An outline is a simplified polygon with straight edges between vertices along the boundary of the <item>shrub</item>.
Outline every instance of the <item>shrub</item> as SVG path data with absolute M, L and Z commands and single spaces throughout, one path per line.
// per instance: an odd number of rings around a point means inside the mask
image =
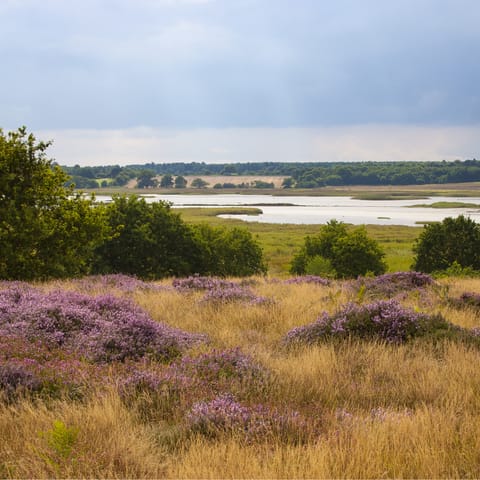
M 342 278 L 353 278 L 370 272 L 377 275 L 385 272 L 386 265 L 383 259 L 384 254 L 375 240 L 368 238 L 365 228 L 361 227 L 348 231 L 344 223 L 333 220 L 322 226 L 318 235 L 313 237 L 307 236 L 304 245 L 300 251 L 293 259 L 290 271 L 296 274 L 315 273 Z
M 258 296 L 248 288 L 235 285 L 235 286 L 223 288 L 215 288 L 207 291 L 203 297 L 202 301 L 206 303 L 217 304 L 224 304 L 237 301 L 252 305 L 261 305 L 270 303 L 271 301 L 267 297 Z
M 427 273 L 446 270 L 456 262 L 460 267 L 480 270 L 480 251 L 478 247 L 480 244 L 480 225 L 470 218 L 461 215 L 456 218 L 447 217 L 440 223 L 435 223 L 426 225 L 416 242 L 414 248 L 415 256 L 413 268 Z
M 366 305 L 348 304 L 341 310 L 331 315 L 324 313 L 314 322 L 305 326 L 297 327 L 288 332 L 284 340 L 285 344 L 301 343 L 312 344 L 331 338 L 343 338 L 354 337 L 362 339 L 376 339 L 391 343 L 403 343 L 413 338 L 427 335 L 438 336 L 443 334 L 447 335 L 462 330 L 446 321 L 439 315 L 432 316 L 404 308 L 395 300 L 380 301 Z
M 222 288 L 231 288 L 236 287 L 237 283 L 210 276 L 204 276 L 194 275 L 186 278 L 174 279 L 172 284 L 175 289 L 180 292 L 210 290 Z
M 231 394 L 223 394 L 210 401 L 202 401 L 194 404 L 186 417 L 187 425 L 191 431 L 210 437 L 216 437 L 226 433 L 239 435 L 247 441 L 264 440 L 270 436 L 293 442 L 298 442 L 307 437 L 312 428 L 307 426 L 307 422 L 295 411 L 289 411 L 281 412 L 275 409 L 260 405 L 250 407 L 240 404 Z
M 175 357 L 184 349 L 201 340 L 201 336 L 186 333 L 154 321 L 142 310 L 130 301 L 109 295 L 94 297 L 72 292 L 57 291 L 45 294 L 33 288 L 15 286 L 0 291 L 0 333 L 21 336 L 34 341 L 39 341 L 56 348 L 60 347 L 68 351 L 98 362 L 122 361 L 128 358 L 138 358 L 149 356 L 167 361 Z
M 310 284 L 314 284 L 322 286 L 328 286 L 331 282 L 327 279 L 319 276 L 313 275 L 304 275 L 302 276 L 298 276 L 290 278 L 284 281 L 285 284 L 303 284 L 305 283 Z
M 97 258 L 94 267 L 94 271 L 101 274 L 120 273 L 137 276 L 144 279 L 154 279 L 177 275 L 187 275 L 198 271 L 201 252 L 190 228 L 184 223 L 179 214 L 172 212 L 169 204 L 165 202 L 158 202 L 148 203 L 143 199 L 136 196 L 114 196 L 112 203 L 107 206 L 107 213 L 108 225 L 116 234 L 96 250 Z
M 368 277 L 360 278 L 354 283 L 358 286 L 367 290 L 370 294 L 391 297 L 401 292 L 406 292 L 434 284 L 434 280 L 430 275 L 419 272 L 401 272 L 389 273 L 374 277 Z
M 238 348 L 221 351 L 216 350 L 194 357 L 184 356 L 176 365 L 179 372 L 201 382 L 205 382 L 212 386 L 225 386 L 233 382 L 238 382 L 247 384 L 251 386 L 254 384 L 265 384 L 269 376 L 267 370 L 254 361 L 250 356 L 246 355 Z

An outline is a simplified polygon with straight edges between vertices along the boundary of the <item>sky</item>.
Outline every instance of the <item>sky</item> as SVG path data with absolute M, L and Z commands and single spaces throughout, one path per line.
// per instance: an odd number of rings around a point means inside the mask
M 47 153 L 62 165 L 97 165 L 177 162 L 342 161 L 449 160 L 480 157 L 480 2 L 476 0 L 0 0 L 0 126 L 5 132 L 24 125 L 40 139 L 54 141 Z

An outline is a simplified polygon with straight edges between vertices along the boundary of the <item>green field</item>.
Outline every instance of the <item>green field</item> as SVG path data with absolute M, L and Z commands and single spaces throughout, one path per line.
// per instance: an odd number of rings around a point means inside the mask
M 302 247 L 305 235 L 314 235 L 319 232 L 320 225 L 292 224 L 274 224 L 254 222 L 245 222 L 235 219 L 223 219 L 218 217 L 219 214 L 258 214 L 258 208 L 238 208 L 180 208 L 175 210 L 180 212 L 184 220 L 188 223 L 199 223 L 204 222 L 214 225 L 220 225 L 241 226 L 247 229 L 256 237 L 263 248 L 270 275 L 281 276 L 288 273 L 290 263 L 294 255 Z M 366 225 L 368 234 L 379 242 L 385 252 L 389 272 L 409 270 L 413 260 L 412 246 L 415 240 L 422 231 L 422 227 Z

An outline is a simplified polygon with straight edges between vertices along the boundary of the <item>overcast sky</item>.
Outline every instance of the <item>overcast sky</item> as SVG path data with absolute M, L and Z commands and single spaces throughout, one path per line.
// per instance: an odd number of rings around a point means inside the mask
M 228 162 L 259 161 L 433 160 L 480 157 L 480 0 L 0 0 L 0 127 L 8 131 L 24 124 L 40 138 L 55 140 L 49 154 L 62 164 L 90 165 L 182 161 Z

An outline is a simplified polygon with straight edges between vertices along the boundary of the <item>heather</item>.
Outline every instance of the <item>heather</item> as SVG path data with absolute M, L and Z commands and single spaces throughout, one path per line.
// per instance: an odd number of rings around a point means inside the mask
M 429 275 L 421 272 L 410 271 L 408 272 L 401 272 L 389 273 L 373 277 L 359 277 L 354 283 L 357 288 L 367 291 L 369 296 L 376 296 L 390 298 L 399 294 L 414 291 L 418 291 L 434 284 L 433 278 Z
M 44 293 L 32 287 L 15 284 L 0 291 L 0 334 L 26 338 L 33 343 L 40 342 L 51 348 L 60 348 L 69 354 L 95 362 L 108 362 L 151 357 L 167 361 L 179 355 L 182 350 L 201 340 L 200 336 L 193 335 L 154 321 L 142 310 L 131 301 L 109 295 L 90 296 L 70 291 L 55 291 Z
M 223 304 L 233 302 L 238 302 L 253 305 L 259 305 L 269 303 L 269 299 L 263 296 L 256 295 L 244 282 L 237 283 L 219 278 L 215 277 L 195 276 L 191 276 L 184 279 L 175 279 L 171 285 L 179 292 L 184 293 L 199 291 L 203 291 L 204 295 L 200 302 L 211 304 Z
M 443 278 L 433 282 L 415 271 L 349 281 L 325 280 L 320 277 L 298 277 L 291 280 L 256 277 L 248 279 L 191 276 L 152 283 L 120 275 L 31 285 L 26 283 L 1 283 L 0 293 L 0 475 L 6 478 L 393 478 L 478 478 L 480 441 L 479 323 L 475 297 L 480 290 L 480 278 Z M 237 289 L 268 300 L 259 306 L 246 297 L 228 296 Z M 219 290 L 228 300 L 205 300 Z

